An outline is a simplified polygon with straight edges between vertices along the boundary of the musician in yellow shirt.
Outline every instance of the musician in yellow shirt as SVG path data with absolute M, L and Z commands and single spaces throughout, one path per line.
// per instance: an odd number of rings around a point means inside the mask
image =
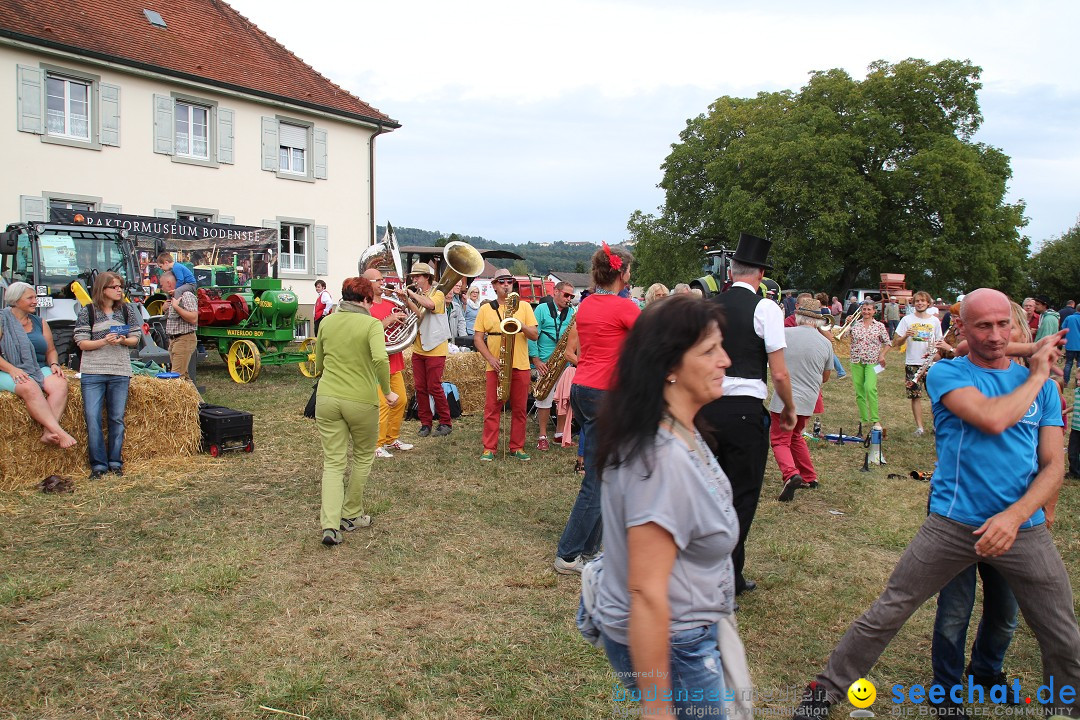
M 493 461 L 498 444 L 501 404 L 498 400 L 501 343 L 512 337 L 501 333 L 502 322 L 507 316 L 507 298 L 515 284 L 509 270 L 497 270 L 492 282 L 497 300 L 482 303 L 475 322 L 475 346 L 487 362 L 483 441 L 484 449 L 480 460 Z M 539 336 L 536 319 L 531 306 L 522 300 L 512 316 L 521 323 L 521 330 L 514 338 L 510 395 L 511 415 L 511 429 L 509 443 L 509 457 L 520 460 L 529 460 L 530 456 L 525 453 L 527 399 L 530 385 L 530 364 L 527 340 L 536 340 Z

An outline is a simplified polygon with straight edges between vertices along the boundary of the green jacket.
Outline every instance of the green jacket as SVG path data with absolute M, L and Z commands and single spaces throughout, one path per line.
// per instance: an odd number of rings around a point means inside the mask
M 1058 332 L 1059 328 L 1059 312 L 1048 308 L 1041 316 L 1040 322 L 1034 340 L 1037 341 L 1047 336 Z
M 382 323 L 365 312 L 340 309 L 321 320 L 316 345 L 316 369 L 321 372 L 317 394 L 378 406 L 380 402 L 377 389 L 381 387 L 384 396 L 390 392 L 389 364 Z

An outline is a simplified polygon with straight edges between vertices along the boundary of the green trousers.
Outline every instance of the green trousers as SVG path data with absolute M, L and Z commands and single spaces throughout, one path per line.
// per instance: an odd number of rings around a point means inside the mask
M 324 460 L 321 495 L 321 529 L 339 529 L 341 518 L 353 518 L 363 514 L 363 493 L 374 457 L 379 428 L 379 406 L 372 404 L 362 403 L 326 396 L 319 394 L 316 403 L 316 424 L 320 434 Z M 350 437 L 353 445 L 352 465 L 348 483 L 344 479 Z
M 877 375 L 874 370 L 874 364 L 851 363 L 851 373 L 856 395 L 856 399 L 861 421 L 875 423 L 880 421 L 878 406 Z

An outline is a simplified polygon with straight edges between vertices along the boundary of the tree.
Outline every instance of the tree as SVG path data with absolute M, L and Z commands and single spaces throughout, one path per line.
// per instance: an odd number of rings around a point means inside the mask
M 516 276 L 532 274 L 528 263 L 523 260 L 514 260 L 509 269 L 510 273 Z
M 773 239 L 771 260 L 786 287 L 815 287 L 836 294 L 856 285 L 877 286 L 880 272 L 905 272 L 908 286 L 943 295 L 987 284 L 1014 293 L 1021 289 L 1028 242 L 1018 231 L 1025 225 L 1023 201 L 1010 205 L 1003 201 L 1011 171 L 1008 158 L 999 150 L 971 140 L 982 120 L 976 95 L 981 69 L 965 61 L 946 60 L 933 65 L 911 58 L 896 64 L 875 61 L 863 81 L 856 81 L 841 69 L 813 73 L 800 92 L 759 93 L 755 98 L 720 97 L 705 113 L 689 121 L 662 167 L 665 203 L 658 218 L 634 213 L 629 225 L 636 240 L 640 281 L 665 274 L 654 263 L 676 263 L 680 281 L 690 279 L 688 256 L 701 258 L 704 245 L 734 244 L 742 231 Z
M 575 263 L 573 272 L 578 273 L 586 273 L 585 263 L 580 261 Z
M 1049 296 L 1057 308 L 1069 299 L 1080 300 L 1080 264 L 1077 260 L 1080 256 L 1080 218 L 1077 223 L 1061 236 L 1048 241 L 1030 258 L 1030 274 L 1032 294 L 1043 294 Z

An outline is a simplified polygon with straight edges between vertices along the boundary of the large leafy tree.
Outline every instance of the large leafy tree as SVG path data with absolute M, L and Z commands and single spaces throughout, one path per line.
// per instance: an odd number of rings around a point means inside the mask
M 1070 299 L 1080 301 L 1080 219 L 1076 224 L 1061 236 L 1047 241 L 1030 259 L 1030 274 L 1032 289 L 1035 294 L 1044 294 L 1050 297 L 1057 307 Z
M 841 291 L 851 286 L 877 286 L 880 272 L 905 272 L 909 287 L 944 294 L 987 284 L 1014 293 L 1023 287 L 1027 240 L 1022 235 L 1024 205 L 1005 203 L 1006 185 L 1011 176 L 1009 158 L 996 148 L 971 141 L 982 120 L 977 99 L 980 69 L 968 62 L 947 60 L 934 64 L 912 58 L 895 64 L 875 62 L 862 82 L 837 69 L 814 73 L 799 92 L 760 93 L 754 98 L 719 97 L 706 113 L 690 120 L 662 167 L 666 199 L 658 217 L 636 213 L 628 224 L 640 257 L 638 279 L 686 280 L 686 256 L 701 259 L 703 247 L 722 237 L 730 247 L 742 230 L 773 239 L 772 261 L 780 278 L 793 286 Z M 665 258 L 677 259 L 670 272 L 663 267 Z

